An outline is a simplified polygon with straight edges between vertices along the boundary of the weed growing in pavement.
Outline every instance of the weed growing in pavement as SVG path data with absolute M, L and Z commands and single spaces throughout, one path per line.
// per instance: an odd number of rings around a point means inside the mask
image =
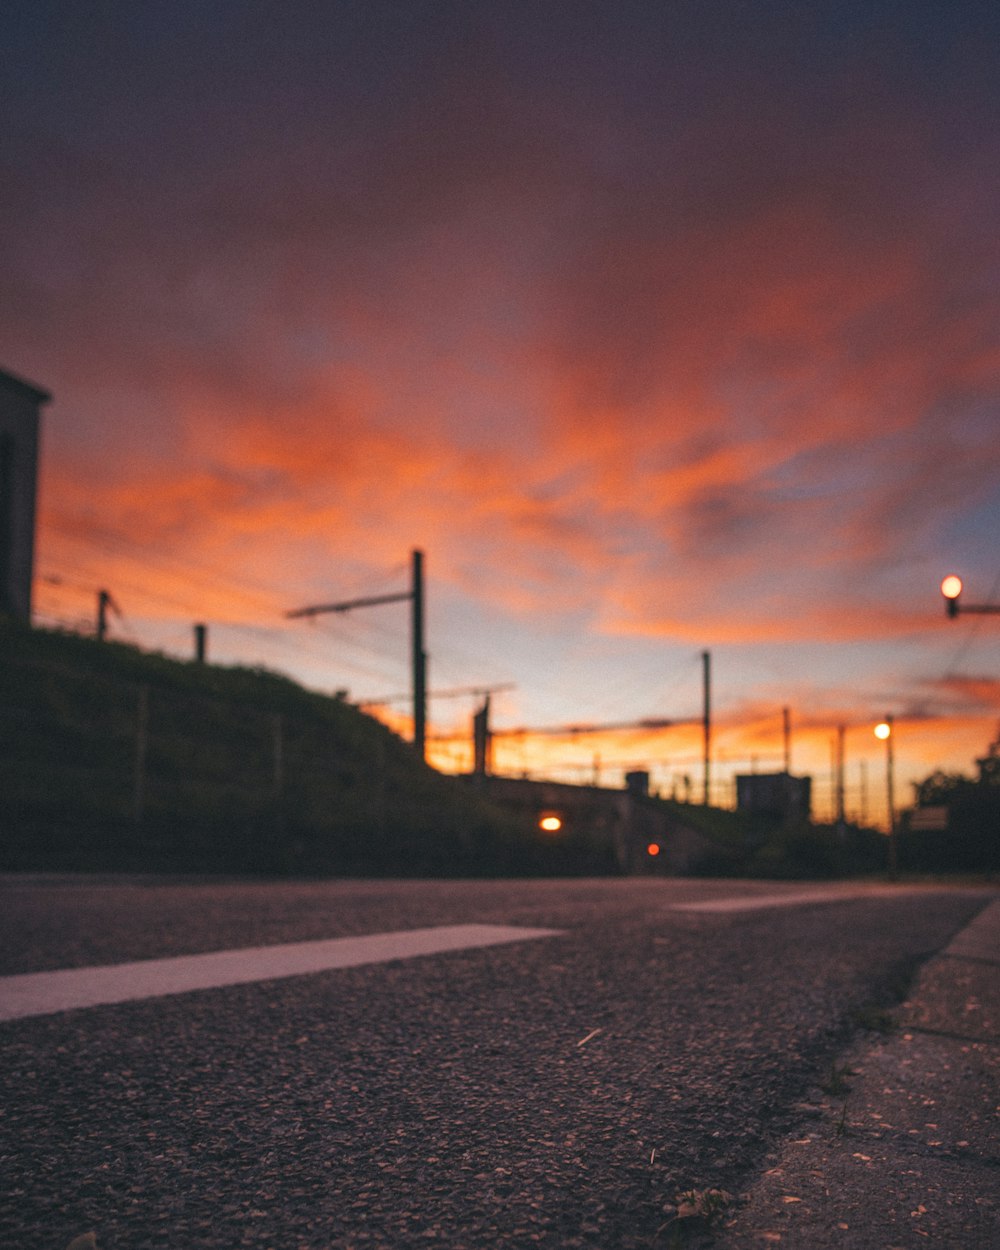
M 856 1075 L 855 1071 L 846 1066 L 838 1068 L 835 1062 L 832 1062 L 829 1075 L 824 1083 L 820 1087 L 824 1094 L 835 1096 L 847 1093 L 851 1087 L 845 1078 Z
M 841 1115 L 835 1126 L 834 1132 L 837 1137 L 845 1137 L 850 1135 L 850 1131 L 847 1124 L 847 1101 L 845 1100 L 842 1109 Z
M 675 1214 L 657 1229 L 655 1237 L 669 1230 L 668 1250 L 675 1250 L 684 1245 L 687 1235 L 714 1230 L 720 1224 L 725 1214 L 734 1202 L 733 1196 L 726 1191 L 718 1189 L 697 1190 L 693 1189 L 675 1195 Z

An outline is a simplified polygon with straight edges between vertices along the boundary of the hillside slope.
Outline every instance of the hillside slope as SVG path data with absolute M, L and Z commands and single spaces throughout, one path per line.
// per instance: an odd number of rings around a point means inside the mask
M 315 694 L 272 672 L 186 663 L 74 635 L 27 629 L 5 621 L 0 624 L 0 868 L 7 870 L 102 870 L 425 875 L 574 871 L 570 863 L 558 863 L 525 823 L 487 804 L 456 780 L 436 773 L 386 727 L 343 701 Z

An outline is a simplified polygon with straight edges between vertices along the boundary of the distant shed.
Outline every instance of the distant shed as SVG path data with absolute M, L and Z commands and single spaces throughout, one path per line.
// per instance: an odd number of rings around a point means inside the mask
M 787 824 L 805 823 L 810 819 L 811 803 L 811 778 L 793 776 L 785 771 L 780 773 L 737 775 L 736 780 L 738 810 Z
M 32 584 L 34 560 L 39 444 L 40 408 L 52 399 L 48 392 L 0 368 L 0 612 L 27 622 L 31 620 Z

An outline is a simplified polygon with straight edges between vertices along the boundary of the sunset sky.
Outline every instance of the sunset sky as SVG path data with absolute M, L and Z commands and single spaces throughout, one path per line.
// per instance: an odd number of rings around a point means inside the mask
M 351 2 L 9 0 L 0 19 L 5 65 L 0 84 L 0 365 L 54 392 L 46 412 L 35 611 L 42 623 L 92 621 L 95 589 L 107 586 L 125 612 L 116 636 L 188 656 L 192 621 L 207 621 L 212 660 L 266 665 L 359 700 L 408 690 L 408 618 L 405 604 L 297 623 L 282 614 L 303 605 L 407 589 L 411 548 L 427 552 L 430 689 L 516 683 L 492 702 L 496 729 L 668 718 L 686 723 L 662 732 L 503 739 L 500 768 L 550 771 L 620 785 L 622 766 L 651 766 L 655 785 L 700 784 L 701 651 L 712 652 L 719 802 L 732 772 L 781 767 L 781 708 L 792 709 L 793 771 L 814 774 L 818 814 L 827 812 L 834 727 L 847 725 L 848 810 L 883 818 L 885 749 L 870 734 L 875 719 L 895 714 L 900 803 L 933 767 L 971 771 L 1000 720 L 1000 618 L 946 620 L 937 586 L 945 572 L 962 573 L 969 602 L 1000 593 L 1000 5 L 968 2 L 708 3 L 704 0 Z M 474 697 L 431 700 L 431 733 L 468 735 Z M 468 767 L 465 742 L 433 745 L 437 762 Z

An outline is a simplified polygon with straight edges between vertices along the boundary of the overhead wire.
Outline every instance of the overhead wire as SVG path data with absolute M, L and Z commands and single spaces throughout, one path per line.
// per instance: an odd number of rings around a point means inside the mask
M 240 622 L 220 621 L 216 625 L 222 628 L 249 633 L 257 637 L 265 637 L 270 644 L 299 655 L 303 649 L 309 652 L 316 658 L 329 662 L 331 658 L 329 653 L 308 645 L 304 647 L 300 643 L 292 643 L 287 636 L 288 631 L 282 627 L 251 626 Z M 174 607 L 178 607 L 191 612 L 193 617 L 200 615 L 200 605 L 194 605 L 191 601 L 148 588 L 117 575 L 114 580 L 116 591 L 122 587 L 136 595 Z M 62 574 L 42 576 L 42 582 L 51 585 L 68 585 L 89 594 L 97 594 L 96 583 L 102 579 L 97 575 L 93 575 L 95 585 L 86 585 Z M 354 666 L 368 675 L 384 677 L 382 673 L 371 669 L 363 670 Z
M 119 591 L 123 588 L 132 594 L 170 606 L 184 609 L 197 616 L 198 608 L 188 600 L 179 598 L 131 581 L 116 574 L 114 578 L 115 590 Z M 94 595 L 101 587 L 97 584 L 103 580 L 97 573 L 91 575 L 93 579 L 94 585 L 84 585 L 57 575 L 57 580 L 42 578 L 51 585 L 64 585 Z
M 178 571 L 192 582 L 216 589 L 221 585 L 229 589 L 248 602 L 271 613 L 275 612 L 276 604 L 285 602 L 289 597 L 290 592 L 277 584 L 250 577 L 235 577 L 231 570 L 190 557 L 180 557 L 175 553 L 151 552 L 147 546 L 138 544 L 123 535 L 105 531 L 103 540 L 68 529 L 63 531 L 70 540 L 90 550 L 104 551 L 108 555 L 141 561 L 143 567 L 153 566 L 168 571 Z M 379 578 L 356 582 L 359 590 L 393 582 L 406 571 L 406 563 L 395 565 Z M 57 523 L 53 528 L 62 529 Z
M 299 658 L 304 650 L 313 658 L 329 664 L 335 670 L 347 669 L 352 672 L 384 682 L 391 679 L 387 670 L 364 665 L 343 656 L 331 656 L 330 652 L 314 645 L 300 632 L 294 643 L 289 636 L 290 631 L 282 625 L 269 626 L 255 626 L 233 621 L 223 621 L 215 623 L 226 630 L 242 632 L 266 640 L 269 646 L 278 648 Z M 163 593 L 117 575 L 114 579 L 116 590 L 122 587 L 137 596 L 191 612 L 193 617 L 200 615 L 200 605 L 193 604 L 191 600 Z M 43 584 L 68 587 L 92 595 L 97 593 L 97 583 L 103 580 L 100 575 L 84 569 L 82 574 L 93 577 L 93 585 L 80 582 L 63 574 L 45 575 L 40 579 Z M 372 648 L 355 638 L 329 631 L 339 642 L 380 655 L 387 654 L 376 648 Z M 64 617 L 49 617 L 61 626 L 75 628 L 92 625 L 90 618 L 70 622 Z M 121 640 L 136 641 L 134 623 Z
M 102 552 L 107 555 L 141 563 L 142 568 L 153 567 L 174 575 L 181 574 L 187 581 L 217 590 L 221 585 L 247 603 L 270 614 L 275 612 L 276 602 L 288 598 L 287 593 L 275 585 L 252 578 L 236 578 L 232 574 L 206 562 L 150 551 L 120 535 L 105 532 L 102 542 L 91 535 L 82 535 L 77 531 L 68 531 L 67 535 L 73 543 L 89 552 Z M 201 615 L 199 608 L 190 601 L 126 581 L 119 574 L 115 580 L 135 593 Z M 328 626 L 319 626 L 340 642 L 383 658 L 393 658 L 386 650 L 359 638 L 349 630 L 337 630 Z M 399 641 L 403 635 L 369 620 L 361 628 Z M 387 583 L 394 581 L 406 570 L 405 562 L 392 567 L 378 580 Z M 387 678 L 384 671 L 376 675 L 383 681 Z M 363 584 L 370 589 L 373 583 L 369 579 Z M 235 628 L 237 623 L 226 622 L 228 627 Z M 94 574 L 96 580 L 102 580 L 99 574 Z
M 681 685 L 691 679 L 701 661 L 699 655 L 693 655 L 679 662 L 672 679 L 663 686 L 657 680 L 657 675 L 663 672 L 662 666 L 651 665 L 644 667 L 641 675 L 634 675 L 628 683 L 624 684 L 619 681 L 613 683 L 615 688 L 613 696 L 598 703 L 583 704 L 601 715 L 613 715 L 616 708 L 629 709 L 636 696 L 656 690 L 658 704 L 664 707 Z
M 276 586 L 258 581 L 252 578 L 235 578 L 231 571 L 187 557 L 182 558 L 173 553 L 168 554 L 161 551 L 151 551 L 148 546 L 139 544 L 119 534 L 106 533 L 100 541 L 93 536 L 70 530 L 64 534 L 68 540 L 90 551 L 98 551 L 113 557 L 122 557 L 139 562 L 143 568 L 151 566 L 167 571 L 179 572 L 192 582 L 214 588 L 224 585 L 237 596 L 272 613 L 275 608 L 275 599 L 281 597 Z
M 302 634 L 297 634 L 295 642 L 287 635 L 266 627 L 250 625 L 232 625 L 225 628 L 268 640 L 268 644 L 300 657 L 304 649 L 312 658 L 325 663 L 335 672 L 346 670 L 383 682 L 389 679 L 386 673 L 343 656 L 335 656 L 315 646 L 302 646 Z
M 407 666 L 406 631 L 390 626 L 376 614 L 366 613 L 312 621 L 310 629 L 330 637 L 339 644 L 392 664 L 393 672 L 342 654 L 330 655 L 301 629 L 294 629 L 294 640 L 284 625 L 264 626 L 225 621 L 224 627 L 266 640 L 268 646 L 301 658 L 303 651 L 335 672 L 346 671 L 383 683 L 395 684 L 399 670 Z M 87 567 L 99 553 L 133 562 L 146 571 L 151 567 L 193 585 L 209 587 L 217 592 L 220 587 L 249 605 L 271 616 L 278 603 L 289 601 L 289 593 L 277 585 L 249 575 L 235 576 L 231 570 L 190 556 L 153 550 L 125 535 L 107 530 L 82 534 L 56 523 L 52 526 L 91 557 L 84 562 L 84 575 L 103 582 L 100 573 Z M 445 648 L 431 648 L 431 662 L 439 673 L 453 675 L 456 685 L 470 672 L 482 673 L 482 657 L 475 657 L 450 641 Z M 191 596 L 157 590 L 116 574 L 114 588 L 123 587 L 132 594 L 200 616 L 204 614 Z M 406 575 L 409 563 L 402 561 L 374 577 L 368 574 L 337 586 L 347 594 L 353 589 L 374 593 L 384 586 L 393 586 Z M 601 713 L 622 705 L 622 687 L 616 682 L 613 698 L 582 699 L 581 711 Z M 684 661 L 666 689 L 671 693 L 687 680 L 691 665 Z M 533 689 L 562 696 L 554 682 L 534 679 Z M 648 688 L 650 681 L 635 678 L 629 684 L 632 689 Z M 389 648 L 372 640 L 374 635 L 393 644 Z M 129 621 L 130 634 L 135 626 Z

